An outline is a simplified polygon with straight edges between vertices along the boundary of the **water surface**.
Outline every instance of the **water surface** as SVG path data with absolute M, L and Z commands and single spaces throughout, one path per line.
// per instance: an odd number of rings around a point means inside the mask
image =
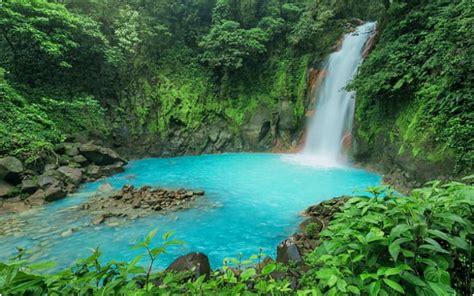
M 27 222 L 24 232 L 16 236 L 0 237 L 0 262 L 15 253 L 15 245 L 30 248 L 33 254 L 32 260 L 55 260 L 61 267 L 71 265 L 76 259 L 90 255 L 90 248 L 99 246 L 106 260 L 129 260 L 139 253 L 130 250 L 131 246 L 141 240 L 151 229 L 158 228 L 161 232 L 172 230 L 176 232 L 175 238 L 187 241 L 186 245 L 173 248 L 156 264 L 163 268 L 178 256 L 194 250 L 207 253 L 214 268 L 220 266 L 224 257 L 236 257 L 241 253 L 245 256 L 258 253 L 261 247 L 266 254 L 274 256 L 277 244 L 298 229 L 298 225 L 302 220 L 300 213 L 308 206 L 333 197 L 353 193 L 368 186 L 380 184 L 381 176 L 363 170 L 345 167 L 325 168 L 302 165 L 288 159 L 288 155 L 239 153 L 231 154 L 191 156 L 171 158 L 153 158 L 131 161 L 128 165 L 125 172 L 112 177 L 83 185 L 77 194 L 31 213 L 26 213 L 16 217 Z M 75 210 L 74 206 L 82 203 L 95 193 L 99 186 L 107 182 L 117 189 L 125 184 L 158 186 L 166 188 L 185 188 L 205 190 L 206 194 L 195 208 L 165 215 L 155 215 L 139 219 L 125 225 L 114 227 L 105 225 L 87 226 L 93 217 Z M 64 238 L 60 233 L 77 226 L 78 231 Z

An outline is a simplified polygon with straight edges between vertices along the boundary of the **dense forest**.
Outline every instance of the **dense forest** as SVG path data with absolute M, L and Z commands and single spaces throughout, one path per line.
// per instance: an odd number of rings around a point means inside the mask
M 158 273 L 136 266 L 139 261 L 99 263 L 99 251 L 71 268 L 50 276 L 32 274 L 44 267 L 22 261 L 21 249 L 15 263 L 0 264 L 0 287 L 12 295 L 70 294 L 133 295 L 203 295 L 223 293 L 227 295 L 395 295 L 451 295 L 472 292 L 472 184 L 472 176 L 474 165 L 474 49 L 473 42 L 474 6 L 471 0 L 73 0 L 0 0 L 0 157 L 13 156 L 33 170 L 58 157 L 58 144 L 65 142 L 95 143 L 111 148 L 132 159 L 147 156 L 169 156 L 236 151 L 293 151 L 301 145 L 309 110 L 314 107 L 311 100 L 312 74 L 321 70 L 328 55 L 338 49 L 342 36 L 366 21 L 377 21 L 377 27 L 357 74 L 348 87 L 357 94 L 351 156 L 356 163 L 386 174 L 386 181 L 407 191 L 433 179 L 457 180 L 445 185 L 436 181 L 403 197 L 381 188 L 369 188 L 369 193 L 346 203 L 318 235 L 323 243 L 305 258 L 307 266 L 275 264 L 260 265 L 261 254 L 246 263 L 234 259 L 234 266 L 203 276 Z M 151 243 L 155 234 L 151 233 L 139 246 L 152 261 L 177 242 L 164 237 L 164 245 L 153 249 Z M 259 265 L 246 269 L 241 267 L 257 260 Z

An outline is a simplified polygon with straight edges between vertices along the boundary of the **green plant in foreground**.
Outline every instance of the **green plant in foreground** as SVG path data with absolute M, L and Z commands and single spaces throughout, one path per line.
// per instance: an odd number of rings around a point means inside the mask
M 0 293 L 7 295 L 258 295 L 450 295 L 457 294 L 468 295 L 472 278 L 472 258 L 474 186 L 452 181 L 446 185 L 434 180 L 428 187 L 415 190 L 410 196 L 398 196 L 391 191 L 380 187 L 368 188 L 369 196 L 360 196 L 350 199 L 320 234 L 323 243 L 304 258 L 308 267 L 302 270 L 272 262 L 262 267 L 263 252 L 248 258 L 227 258 L 220 270 L 195 278 L 193 270 L 183 273 L 165 272 L 153 272 L 154 263 L 170 246 L 183 243 L 171 239 L 172 233 L 162 235 L 163 243 L 157 245 L 153 243 L 156 233 L 156 229 L 132 248 L 144 250 L 144 254 L 136 257 L 130 262 L 100 262 L 101 252 L 94 248 L 92 255 L 57 273 L 39 275 L 34 272 L 54 267 L 52 263 L 28 263 L 25 259 L 26 250 L 20 249 L 18 255 L 8 264 L 0 264 Z M 145 256 L 149 259 L 145 268 L 138 265 Z M 303 275 L 299 279 L 292 276 L 295 271 Z M 472 182 L 474 176 L 464 178 L 467 183 Z M 297 289 L 290 288 L 296 283 Z
M 389 191 L 377 193 L 375 199 L 365 196 L 352 198 L 345 205 L 342 212 L 336 215 L 327 229 L 321 232 L 321 237 L 326 239 L 315 251 L 307 256 L 306 260 L 313 269 L 306 273 L 303 280 L 306 286 L 317 285 L 320 291 L 330 295 L 353 294 L 384 295 L 400 294 L 435 295 L 454 295 L 456 290 L 463 293 L 469 293 L 471 279 L 472 261 L 473 221 L 474 187 L 456 182 L 452 182 L 444 185 L 439 181 L 433 181 L 429 187 L 416 190 L 408 197 L 396 197 Z M 473 179 L 469 176 L 466 181 Z

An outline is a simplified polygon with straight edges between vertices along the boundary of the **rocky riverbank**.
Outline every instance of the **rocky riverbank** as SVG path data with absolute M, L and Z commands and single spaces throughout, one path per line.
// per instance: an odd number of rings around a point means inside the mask
M 182 189 L 176 190 L 170 190 L 158 188 L 153 188 L 149 186 L 144 186 L 140 188 L 136 188 L 132 185 L 126 185 L 117 191 L 111 191 L 111 186 L 109 192 L 96 197 L 81 206 L 80 210 L 86 211 L 88 215 L 96 216 L 90 221 L 94 226 L 106 222 L 113 223 L 120 223 L 149 215 L 158 213 L 163 214 L 192 207 L 196 199 L 204 195 L 204 191 L 194 191 Z M 102 188 L 103 191 L 108 188 Z
M 104 177 L 110 176 L 123 171 L 127 161 L 111 149 L 90 142 L 85 144 L 79 143 L 62 143 L 56 146 L 53 153 L 40 163 L 25 165 L 17 158 L 10 156 L 0 158 L 0 212 L 21 212 L 43 204 L 64 198 L 67 194 L 75 191 L 82 182 L 92 181 Z

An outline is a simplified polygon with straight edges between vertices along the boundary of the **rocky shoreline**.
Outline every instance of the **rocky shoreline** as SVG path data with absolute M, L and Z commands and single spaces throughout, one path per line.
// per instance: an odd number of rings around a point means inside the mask
M 127 161 L 113 150 L 90 142 L 88 143 L 61 143 L 56 146 L 52 156 L 47 157 L 40 162 L 26 166 L 17 158 L 10 156 L 0 158 L 0 213 L 17 213 L 64 198 L 68 194 L 74 192 L 81 183 L 92 181 L 118 173 L 123 172 Z

